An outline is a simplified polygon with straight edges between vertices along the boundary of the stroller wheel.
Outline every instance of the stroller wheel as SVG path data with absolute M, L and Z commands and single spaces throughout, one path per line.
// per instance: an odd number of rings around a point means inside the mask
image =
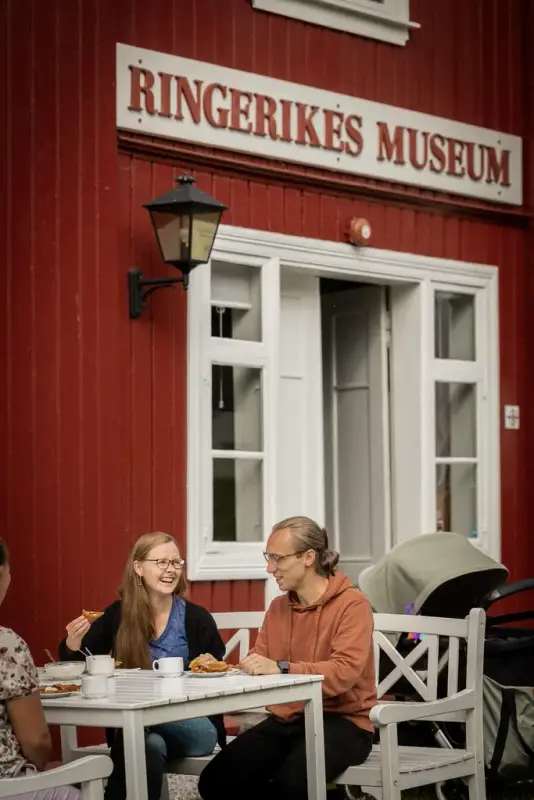
M 460 780 L 452 780 L 445 782 L 439 783 L 435 785 L 437 800 L 468 800 L 469 796 L 467 786 Z

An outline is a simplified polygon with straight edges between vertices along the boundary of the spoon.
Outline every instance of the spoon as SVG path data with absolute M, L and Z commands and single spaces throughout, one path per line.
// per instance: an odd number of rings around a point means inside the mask
M 58 664 L 58 662 L 52 655 L 49 650 L 45 648 L 45 652 L 49 659 L 56 664 Z
M 85 649 L 87 654 L 91 657 L 93 658 L 94 657 L 92 653 L 91 653 L 87 647 Z

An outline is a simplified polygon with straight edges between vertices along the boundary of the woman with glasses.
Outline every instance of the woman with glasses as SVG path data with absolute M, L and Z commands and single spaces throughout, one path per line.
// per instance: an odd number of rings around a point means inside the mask
M 185 669 L 194 658 L 208 661 L 223 659 L 225 648 L 212 617 L 207 610 L 185 599 L 186 583 L 185 564 L 174 537 L 164 533 L 147 533 L 136 542 L 127 561 L 118 600 L 106 608 L 103 615 L 91 624 L 82 615 L 66 625 L 67 635 L 58 648 L 61 660 L 83 659 L 82 647 L 94 655 L 113 654 L 125 668 L 149 668 L 155 659 L 167 657 L 183 657 Z M 225 733 L 222 717 L 208 717 L 162 724 L 146 730 L 146 757 L 149 800 L 159 800 L 166 763 L 183 757 L 207 755 L 213 751 L 217 742 L 224 747 Z M 114 768 L 106 789 L 106 800 L 125 800 L 126 790 L 122 733 L 118 731 L 107 732 Z

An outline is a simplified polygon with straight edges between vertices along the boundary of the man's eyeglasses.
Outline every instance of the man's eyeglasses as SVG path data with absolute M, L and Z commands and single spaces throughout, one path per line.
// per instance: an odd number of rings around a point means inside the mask
M 263 555 L 265 559 L 268 563 L 274 563 L 272 564 L 277 565 L 282 561 L 292 556 L 299 555 L 308 551 L 304 550 L 300 550 L 302 551 L 298 551 L 284 555 L 278 555 L 265 552 L 264 551 Z
M 153 562 L 156 564 L 157 568 L 163 571 L 167 570 L 171 565 L 175 570 L 179 570 L 183 568 L 185 564 L 185 560 L 182 558 L 173 559 L 164 558 L 160 559 L 143 559 L 148 562 Z

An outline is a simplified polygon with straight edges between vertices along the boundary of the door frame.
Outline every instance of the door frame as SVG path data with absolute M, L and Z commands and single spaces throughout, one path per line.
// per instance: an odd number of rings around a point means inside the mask
M 211 258 L 237 262 L 276 260 L 278 266 L 321 277 L 386 284 L 393 287 L 391 292 L 392 358 L 392 412 L 391 416 L 392 458 L 391 480 L 396 502 L 392 525 L 397 542 L 435 529 L 435 494 L 429 488 L 434 481 L 433 470 L 434 437 L 430 382 L 433 374 L 432 351 L 433 336 L 428 336 L 433 318 L 433 285 L 445 285 L 477 293 L 478 341 L 484 341 L 487 354 L 485 385 L 487 393 L 488 439 L 482 456 L 487 464 L 484 492 L 487 511 L 479 544 L 496 559 L 500 557 L 500 440 L 498 266 L 466 262 L 371 248 L 357 248 L 347 244 L 237 227 L 220 225 Z M 199 473 L 198 430 L 192 420 L 198 420 L 198 388 L 202 379 L 196 354 L 199 347 L 199 321 L 205 299 L 196 288 L 201 267 L 192 273 L 188 301 L 188 440 L 187 444 L 188 480 L 187 538 L 188 554 L 199 551 L 199 529 L 196 509 L 201 501 L 202 488 Z M 396 453 L 410 449 L 412 462 L 409 469 L 396 469 Z

